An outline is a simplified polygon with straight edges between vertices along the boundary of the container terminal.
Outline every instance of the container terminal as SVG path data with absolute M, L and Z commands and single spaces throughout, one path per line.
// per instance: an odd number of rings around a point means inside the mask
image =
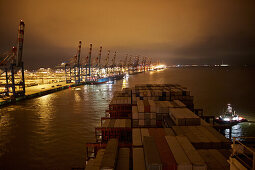
M 120 79 L 127 75 L 137 74 L 148 71 L 163 69 L 166 66 L 159 64 L 158 60 L 152 64 L 152 59 L 148 57 L 132 56 L 127 54 L 124 58 L 124 60 L 117 60 L 117 51 L 112 52 L 114 57 L 110 58 L 111 51 L 109 49 L 105 57 L 102 56 L 102 46 L 100 46 L 98 55 L 96 57 L 92 57 L 92 44 L 90 44 L 89 52 L 86 57 L 81 57 L 82 42 L 80 40 L 78 44 L 77 52 L 74 56 L 69 58 L 69 61 L 63 62 L 55 67 L 54 69 L 46 68 L 41 68 L 35 71 L 29 71 L 24 69 L 23 55 L 23 51 L 25 23 L 21 19 L 18 30 L 18 38 L 17 45 L 12 47 L 10 50 L 0 55 L 0 106 L 4 106 L 17 101 L 50 93 L 74 86 L 86 84 L 99 84 Z
M 221 130 L 215 122 L 210 121 L 210 117 L 203 116 L 203 109 L 195 109 L 193 101 L 193 97 L 188 89 L 177 84 L 141 84 L 131 88 L 125 88 L 121 91 L 116 91 L 111 101 L 104 117 L 101 118 L 101 127 L 95 127 L 95 133 L 96 143 L 86 143 L 86 150 L 87 152 L 85 169 L 88 170 L 106 169 L 127 170 L 131 169 L 136 170 L 169 170 L 173 169 L 182 170 L 190 170 L 194 169 L 201 170 L 221 170 L 225 169 L 236 170 L 246 170 L 255 168 L 255 161 L 254 138 L 247 138 L 245 142 L 240 138 L 229 139 L 219 132 Z
M 104 117 L 101 118 L 101 127 L 95 127 L 95 133 L 96 143 L 86 143 L 86 162 L 83 169 L 89 170 L 92 169 L 142 170 L 195 169 L 199 170 L 212 169 L 225 169 L 238 170 L 255 169 L 255 157 L 254 142 L 246 142 L 249 141 L 254 141 L 254 138 L 230 138 L 228 139 L 220 133 L 227 128 L 231 130 L 230 126 L 223 126 L 216 124 L 214 116 L 205 116 L 202 109 L 196 109 L 194 106 L 193 97 L 188 89 L 177 84 L 146 84 L 142 85 L 137 85 L 132 88 L 125 88 L 121 91 L 115 92 L 114 96 Z M 23 54 L 24 33 L 25 25 L 21 19 L 19 26 L 17 46 L 12 47 L 12 49 L 0 56 L 0 105 L 5 106 L 14 102 L 43 95 L 71 87 L 86 84 L 98 84 L 121 79 L 125 76 L 155 70 L 166 68 L 157 62 L 152 63 L 151 58 L 136 56 L 132 57 L 127 54 L 124 60 L 117 61 L 117 52 L 114 51 L 111 61 L 109 49 L 104 60 L 102 56 L 102 45 L 96 58 L 92 58 L 92 43 L 90 46 L 88 56 L 84 58 L 81 57 L 81 52 L 82 42 L 79 40 L 77 52 L 69 61 L 61 63 L 54 69 L 46 69 L 42 68 L 36 71 L 28 71 L 24 69 Z

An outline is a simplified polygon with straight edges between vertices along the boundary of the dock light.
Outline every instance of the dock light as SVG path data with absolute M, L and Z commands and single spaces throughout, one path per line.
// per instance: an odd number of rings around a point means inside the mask
M 166 65 L 158 65 L 153 68 L 155 69 L 161 69 L 166 68 Z

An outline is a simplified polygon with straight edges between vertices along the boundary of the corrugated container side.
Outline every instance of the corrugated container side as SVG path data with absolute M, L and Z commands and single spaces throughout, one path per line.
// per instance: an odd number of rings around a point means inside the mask
M 156 112 L 156 105 L 154 101 L 152 100 L 148 100 L 150 107 L 150 112 Z
M 144 153 L 143 148 L 133 148 L 133 170 L 146 170 L 145 166 Z
M 145 124 L 145 123 L 144 119 L 139 119 L 139 124 L 138 122 L 139 126 L 144 126 Z
M 192 170 L 192 165 L 190 161 L 186 155 L 183 149 L 179 143 L 178 142 L 175 136 L 167 136 L 165 137 L 170 149 L 173 154 L 174 157 L 177 164 L 177 169 L 180 170 Z
M 173 100 L 174 103 L 179 107 L 183 107 L 183 108 L 187 106 L 182 102 L 179 100 Z
M 184 133 L 182 129 L 181 130 L 180 126 L 172 126 L 173 132 L 174 130 L 175 135 L 184 135 Z
M 197 126 L 197 127 L 200 131 L 202 135 L 206 136 L 210 141 L 212 141 L 213 144 L 212 145 L 213 148 L 221 148 L 221 141 L 217 138 L 210 132 L 204 127 L 200 126 Z
M 96 158 L 94 159 L 90 159 L 86 165 L 86 166 L 85 170 L 99 170 L 100 168 L 103 157 L 105 150 L 106 149 L 100 149 L 97 153 Z
M 109 128 L 113 128 L 115 124 L 116 120 L 117 119 L 110 119 L 110 123 L 108 125 Z
M 159 151 L 160 157 L 161 160 L 163 164 L 162 167 L 163 170 L 169 170 L 169 169 L 173 170 L 177 169 L 176 162 L 171 151 L 165 138 L 166 133 L 164 128 L 151 128 L 149 129 L 150 137 L 151 135 L 154 139 L 156 143 L 158 151 Z
M 125 121 L 125 127 L 127 128 L 131 128 L 131 119 L 124 119 Z
M 142 143 L 141 132 L 140 128 L 133 128 L 132 130 L 132 134 L 133 146 L 136 146 L 134 147 L 138 146 L 142 146 Z
M 145 113 L 138 113 L 138 119 L 145 119 Z
M 185 153 L 189 159 L 192 164 L 193 170 L 206 170 L 207 168 L 206 164 L 205 162 L 196 150 L 192 145 L 187 138 L 188 137 L 180 136 L 176 136 L 176 138 L 179 143 L 183 149 Z
M 128 148 L 120 148 L 119 151 L 118 157 L 117 166 L 116 170 L 129 170 L 130 158 L 130 149 Z
M 144 152 L 145 158 L 145 162 L 147 170 L 161 170 L 162 168 L 162 163 L 160 159 L 159 153 L 157 149 L 157 147 L 153 138 L 154 137 L 145 136 L 143 140 Z
M 143 100 L 138 100 L 137 102 L 138 112 L 144 112 L 144 107 Z
M 114 170 L 115 169 L 118 153 L 118 140 L 116 139 L 110 139 L 107 144 L 104 154 L 101 164 L 100 169 L 103 170 L 112 170 L 110 169 Z
M 204 147 L 202 142 L 200 138 L 194 133 L 190 130 L 191 126 L 187 127 L 188 126 L 182 126 L 178 127 L 180 128 L 186 137 L 188 137 L 189 141 L 192 143 L 195 148 L 202 148 Z
M 216 137 L 220 140 L 222 141 L 220 142 L 230 143 L 230 141 L 221 134 L 214 129 L 214 128 L 209 126 L 205 126 L 205 128 L 209 131 Z
M 150 136 L 149 133 L 148 128 L 143 128 L 139 129 L 141 130 L 141 137 L 143 143 L 143 137 L 146 136 Z
M 138 119 L 138 111 L 137 106 L 132 106 L 132 119 Z
M 195 126 L 190 126 L 189 130 L 195 135 L 198 140 L 199 138 L 199 140 L 201 143 L 201 147 L 206 148 L 210 148 L 212 145 L 212 141 L 207 138 L 206 136 L 202 135 L 198 128 Z
M 147 100 L 143 100 L 144 110 L 144 112 L 148 112 L 146 113 L 150 112 L 150 105 L 148 101 Z
M 175 136 L 175 134 L 173 130 L 171 129 L 173 128 L 164 128 L 166 136 Z
M 197 150 L 198 152 L 204 160 L 206 162 L 208 169 L 209 170 L 222 170 L 224 169 L 218 161 L 219 160 L 215 159 L 214 155 L 212 155 L 212 154 L 208 149 L 204 150 L 206 149 L 201 149 Z
M 224 169 L 229 169 L 230 167 L 230 166 L 227 160 L 229 160 L 225 158 L 218 150 L 214 149 L 210 149 L 209 152 L 210 152 L 213 157 L 214 155 L 214 157 L 223 168 Z
M 108 127 L 110 122 L 110 119 L 107 119 L 103 121 L 102 126 L 103 127 Z

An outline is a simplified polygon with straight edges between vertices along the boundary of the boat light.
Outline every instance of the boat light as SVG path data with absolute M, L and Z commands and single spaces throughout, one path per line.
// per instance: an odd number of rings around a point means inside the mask
M 223 118 L 224 121 L 230 121 L 230 118 Z

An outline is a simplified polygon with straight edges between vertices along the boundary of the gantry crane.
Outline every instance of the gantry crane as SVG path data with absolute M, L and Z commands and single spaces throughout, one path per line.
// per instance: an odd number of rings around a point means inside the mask
M 70 61 L 66 63 L 64 63 L 65 73 L 66 79 L 66 83 L 71 83 L 72 81 L 72 80 L 77 84 L 79 84 L 81 81 L 81 68 L 80 61 L 81 47 L 82 43 L 80 40 L 79 43 L 77 53 L 76 55 L 72 57 Z
M 110 50 L 108 50 L 107 55 L 105 61 L 104 69 L 105 67 L 106 70 L 107 75 L 108 73 L 108 66 L 109 62 Z
M 12 49 L 0 58 L 0 68 L 2 71 L 1 75 L 5 74 L 5 83 L 0 85 L 5 87 L 5 89 L 3 93 L 2 91 L 2 95 L 6 96 L 10 96 L 14 99 L 18 97 L 26 95 L 25 94 L 25 87 L 24 68 L 24 64 L 22 58 L 23 51 L 24 33 L 25 23 L 21 20 L 19 24 L 18 33 L 18 38 L 17 47 L 14 46 Z

